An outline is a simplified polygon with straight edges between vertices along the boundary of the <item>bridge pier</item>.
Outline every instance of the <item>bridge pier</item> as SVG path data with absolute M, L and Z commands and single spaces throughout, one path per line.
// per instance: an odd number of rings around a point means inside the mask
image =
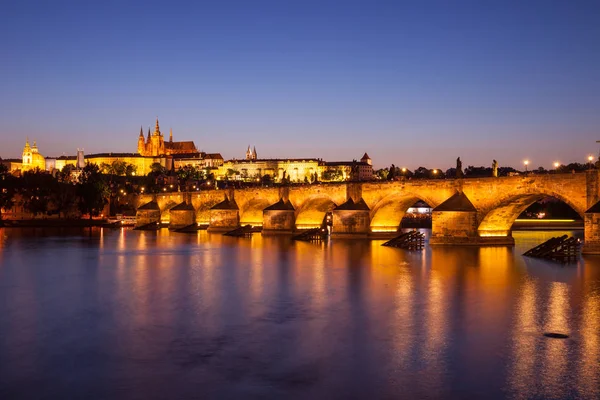
M 224 232 L 232 230 L 240 226 L 240 221 L 239 208 L 235 200 L 232 196 L 231 198 L 225 194 L 225 200 L 211 207 L 210 212 L 210 220 L 208 230 L 210 232 Z
M 600 254 L 600 201 L 587 210 L 584 215 L 584 244 L 582 248 L 582 254 Z
M 135 227 L 138 228 L 147 225 L 151 223 L 160 223 L 161 219 L 161 215 L 160 208 L 158 204 L 155 200 L 153 200 L 139 207 L 136 212 L 136 222 Z
M 478 231 L 478 227 L 479 223 L 477 210 L 465 194 L 461 192 L 458 192 L 437 207 L 432 212 L 432 233 L 429 243 L 432 245 L 473 245 L 477 246 L 494 245 L 514 245 L 514 240 L 509 232 L 482 232 Z
M 357 203 L 350 197 L 345 203 L 337 207 L 333 211 L 333 223 L 331 236 L 339 238 L 366 238 L 370 232 L 370 209 L 362 198 Z
M 178 229 L 186 227 L 196 223 L 195 209 L 192 205 L 184 201 L 181 203 L 170 209 L 170 216 L 169 229 Z
M 289 200 L 285 201 L 282 198 L 276 203 L 268 207 L 263 210 L 263 224 L 262 235 L 292 234 L 295 228 L 295 209 Z

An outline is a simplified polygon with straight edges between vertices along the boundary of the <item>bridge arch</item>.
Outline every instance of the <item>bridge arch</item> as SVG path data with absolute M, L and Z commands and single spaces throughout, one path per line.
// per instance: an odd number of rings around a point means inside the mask
M 244 204 L 240 208 L 240 224 L 245 225 L 249 224 L 255 226 L 262 226 L 263 222 L 263 210 L 271 205 L 271 201 L 265 198 L 255 198 L 249 200 Z
M 539 189 L 523 193 L 512 193 L 504 196 L 496 201 L 484 210 L 480 210 L 480 221 L 478 227 L 478 233 L 480 237 L 495 236 L 509 236 L 513 224 L 520 214 L 533 204 L 538 201 L 548 197 L 552 197 L 561 201 L 569 206 L 584 219 L 585 205 L 580 205 L 574 202 L 569 198 L 557 192 Z
M 169 198 L 169 199 L 159 203 L 160 210 L 161 214 L 161 222 L 164 223 L 170 223 L 171 217 L 170 212 L 171 208 L 175 207 L 178 203 L 176 201 L 177 199 Z
M 419 200 L 423 201 L 433 208 L 439 203 L 427 196 L 411 192 L 396 192 L 386 196 L 376 203 L 371 212 L 371 232 L 394 232 L 398 230 L 403 217 L 408 209 Z
M 332 198 L 324 194 L 319 194 L 309 197 L 299 205 L 296 206 L 296 227 L 300 229 L 320 227 L 327 213 L 332 211 L 336 205 Z

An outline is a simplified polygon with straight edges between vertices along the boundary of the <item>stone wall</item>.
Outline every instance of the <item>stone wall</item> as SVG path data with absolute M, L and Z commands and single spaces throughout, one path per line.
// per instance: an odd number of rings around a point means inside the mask
M 366 237 L 370 231 L 370 223 L 369 210 L 333 210 L 333 218 L 332 237 L 351 237 L 362 236 Z
M 295 214 L 294 210 L 271 210 L 267 211 L 264 211 L 263 218 L 263 234 L 292 233 L 295 229 Z

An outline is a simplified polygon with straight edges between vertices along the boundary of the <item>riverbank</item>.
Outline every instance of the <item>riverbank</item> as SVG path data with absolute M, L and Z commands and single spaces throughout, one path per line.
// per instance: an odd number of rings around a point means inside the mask
M 92 227 L 105 227 L 109 225 L 108 221 L 105 219 L 34 219 L 25 219 L 23 220 L 0 220 L 0 227 L 9 228 L 69 228 Z

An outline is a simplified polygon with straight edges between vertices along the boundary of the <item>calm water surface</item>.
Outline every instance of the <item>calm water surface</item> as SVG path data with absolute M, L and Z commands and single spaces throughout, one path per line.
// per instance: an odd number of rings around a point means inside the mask
M 522 257 L 524 250 L 560 232 L 516 232 L 516 248 L 430 248 L 418 253 L 380 246 L 381 241 L 334 241 L 322 244 L 292 242 L 287 238 L 230 238 L 201 232 L 197 235 L 109 230 L 67 231 L 0 229 L 0 399 L 38 399 L 83 398 L 89 399 L 354 398 L 600 398 L 600 257 L 585 256 L 568 266 Z M 571 336 L 565 340 L 545 338 L 543 332 L 561 332 Z

